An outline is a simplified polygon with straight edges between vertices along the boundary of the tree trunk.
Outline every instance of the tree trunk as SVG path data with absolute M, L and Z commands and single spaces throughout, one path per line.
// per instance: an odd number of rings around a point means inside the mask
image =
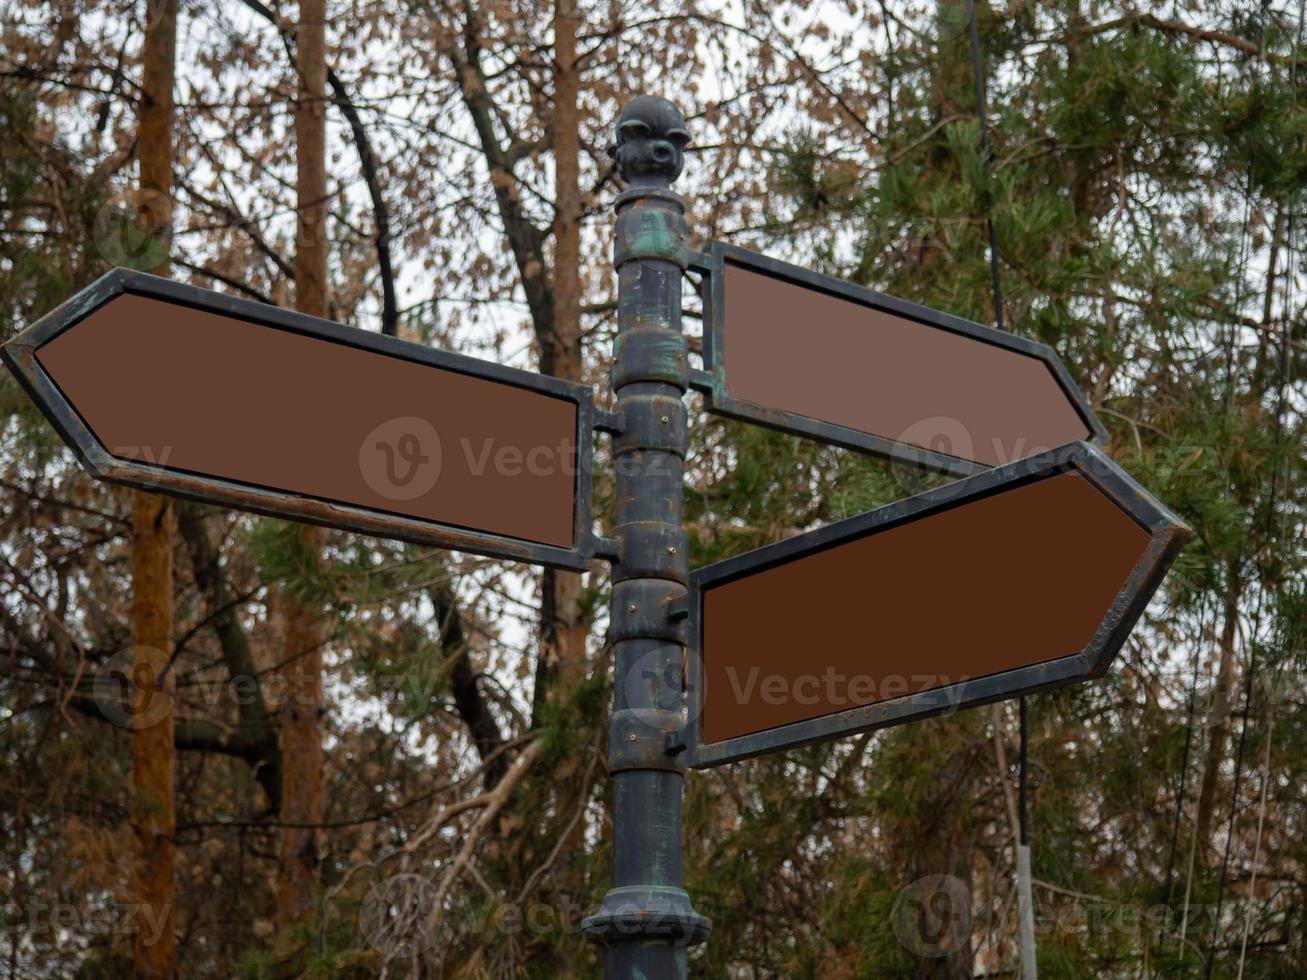
M 975 829 L 971 819 L 971 799 L 976 771 L 975 762 L 983 742 L 966 739 L 958 741 L 947 763 L 937 770 L 938 792 L 923 800 L 912 827 L 899 827 L 906 837 L 902 842 L 911 863 L 914 885 L 923 906 L 918 911 L 916 939 L 922 943 L 925 954 L 913 964 L 912 980 L 970 980 L 973 974 L 973 960 L 971 908 L 974 894 L 972 875 Z M 954 718 L 936 724 L 953 725 Z
M 924 848 L 919 866 L 925 873 L 920 877 L 929 879 L 937 875 L 947 875 L 954 883 L 947 886 L 932 885 L 923 892 L 932 901 L 931 912 L 940 921 L 934 921 L 929 917 L 917 923 L 923 941 L 929 941 L 935 934 L 944 934 L 947 952 L 942 954 L 934 952 L 917 960 L 911 974 L 912 980 L 970 980 L 973 976 L 972 932 L 969 927 L 971 910 L 965 907 L 954 907 L 954 903 L 972 901 L 971 885 L 972 839 L 969 829 L 955 828 L 956 832 L 946 841 Z M 946 910 L 943 916 L 938 915 L 940 909 Z
M 1236 680 L 1235 640 L 1241 591 L 1240 584 L 1230 570 L 1228 590 L 1223 613 L 1224 619 L 1219 643 L 1220 657 L 1216 683 L 1208 723 L 1209 739 L 1200 788 L 1197 812 L 1197 838 L 1200 857 L 1205 858 L 1212 844 L 1211 833 L 1216 810 L 1216 795 L 1220 765 L 1228 752 L 1232 706 L 1231 702 Z
M 138 688 L 137 715 L 132 737 L 133 763 L 132 823 L 136 845 L 134 899 L 146 909 L 135 921 L 149 924 L 132 934 L 133 975 L 148 980 L 175 977 L 175 766 L 173 700 L 175 681 L 169 666 L 173 650 L 172 553 L 175 519 L 170 499 L 142 491 L 132 491 L 132 578 L 133 684 Z M 173 96 L 177 7 L 171 2 L 145 4 L 142 89 L 138 141 L 142 214 L 148 213 L 162 244 L 168 242 L 171 218 Z M 167 276 L 169 269 L 166 260 L 152 272 Z
M 578 382 L 582 379 L 580 249 L 581 194 L 579 187 L 579 72 L 577 68 L 576 40 L 578 21 L 575 0 L 558 0 L 554 12 L 555 56 L 555 87 L 552 146 L 555 168 L 555 199 L 553 275 L 552 289 L 553 329 L 539 334 L 542 373 Z M 556 693 L 565 697 L 584 677 L 589 626 L 581 610 L 582 579 L 580 574 L 549 569 L 542 574 L 541 655 L 537 668 L 533 708 L 534 721 L 538 723 L 547 700 Z
M 581 333 L 580 225 L 582 202 L 579 184 L 579 72 L 577 66 L 578 15 L 575 0 L 556 0 L 553 14 L 554 50 L 554 103 L 551 135 L 555 174 L 554 247 L 551 290 L 553 329 L 537 330 L 541 349 L 541 371 L 551 375 L 580 382 L 583 371 Z M 589 623 L 581 607 L 582 575 L 548 568 L 542 575 L 541 644 L 533 701 L 533 724 L 539 724 L 549 703 L 563 704 L 586 678 Z M 553 880 L 558 893 L 575 897 L 583 892 L 583 874 L 576 856 L 583 829 L 580 821 L 558 841 Z M 564 760 L 553 786 L 553 809 L 560 815 L 575 809 L 582 757 L 579 753 Z M 555 977 L 575 976 L 575 963 L 556 953 L 548 968 Z
M 322 613 L 311 604 L 283 591 L 277 596 L 276 613 L 281 619 L 282 649 L 281 681 L 285 696 L 280 715 L 280 753 L 282 765 L 279 848 L 278 912 L 282 926 L 291 927 L 309 923 L 320 860 L 320 831 L 314 827 L 322 821 L 324 756 L 321 732 L 322 698 L 322 646 L 327 635 Z M 303 552 L 318 561 L 325 542 L 325 530 L 301 525 L 297 529 Z
M 278 909 L 283 927 L 304 926 L 310 921 L 320 860 L 320 830 L 312 826 L 322 821 L 324 756 L 321 731 L 322 699 L 322 647 L 328 634 L 321 609 L 284 591 L 277 598 L 283 638 L 281 676 L 286 697 L 280 717 L 280 744 L 283 774 L 280 811 Z M 300 0 L 296 50 L 298 96 L 295 107 L 298 231 L 295 257 L 296 309 L 319 317 L 327 314 L 327 187 L 325 161 L 325 0 Z M 300 524 L 298 546 L 311 562 L 319 562 L 326 542 L 326 530 Z

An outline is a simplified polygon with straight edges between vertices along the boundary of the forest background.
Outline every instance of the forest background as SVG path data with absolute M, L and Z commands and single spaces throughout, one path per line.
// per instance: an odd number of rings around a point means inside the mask
M 1304 700 L 1304 253 L 1307 115 L 1303 2 L 976 3 L 992 134 L 982 152 L 965 2 L 652 3 L 305 0 L 297 4 L 5 0 L 0 37 L 0 329 L 8 337 L 116 264 L 158 270 L 187 282 L 605 388 L 616 317 L 608 238 L 618 182 L 606 152 L 619 106 L 631 93 L 663 94 L 684 110 L 693 140 L 681 180 L 696 241 L 721 238 L 981 322 L 994 323 L 986 221 L 995 229 L 1008 329 L 1055 346 L 1110 431 L 1109 452 L 1196 532 L 1106 679 L 1029 699 L 1030 813 L 1042 977 L 1297 977 L 1307 974 L 1307 704 Z M 600 961 L 577 927 L 611 883 L 603 731 L 610 696 L 603 566 L 578 576 L 315 529 L 98 485 L 85 475 L 14 381 L 0 381 L 0 974 L 11 977 L 593 977 Z M 1015 977 L 1016 709 L 1004 704 L 689 776 L 686 809 L 687 888 L 715 928 L 690 961 L 698 977 Z M 923 476 L 847 452 L 704 415 L 693 398 L 686 503 L 696 566 L 922 490 Z M 939 874 L 961 889 L 970 914 L 943 948 L 903 915 L 904 899 Z M 111 696 L 146 636 L 174 663 L 148 727 Z M 424 932 L 393 920 L 407 897 L 439 910 Z M 611 509 L 611 472 L 601 466 L 596 491 L 601 521 Z M 759 615 L 814 618 L 821 610 L 789 607 Z

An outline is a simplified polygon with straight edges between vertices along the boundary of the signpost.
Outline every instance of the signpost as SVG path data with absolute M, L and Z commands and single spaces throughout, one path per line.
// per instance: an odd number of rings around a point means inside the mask
M 691 577 L 689 604 L 691 660 L 689 718 L 683 741 L 690 765 L 700 768 L 978 705 L 1103 674 L 1187 537 L 1187 528 L 1100 451 L 1078 442 L 697 570 Z
M 582 929 L 604 947 L 607 978 L 684 978 L 688 945 L 705 940 L 710 928 L 681 885 L 681 795 L 685 771 L 1002 698 L 1102 674 L 1187 537 L 1184 525 L 1090 444 L 1105 433 L 1055 354 L 1044 346 L 716 242 L 702 255 L 689 248 L 683 201 L 669 187 L 681 170 L 688 135 L 681 115 L 668 101 L 642 95 L 623 108 L 611 154 L 628 189 L 617 198 L 618 329 L 612 374 L 615 411 L 597 409 L 589 388 L 124 270 L 113 271 L 6 344 L 4 359 L 91 472 L 104 479 L 386 537 L 571 569 L 610 559 L 614 693 L 606 755 L 613 781 L 614 886 Z M 709 410 L 970 478 L 689 574 L 681 479 L 687 447 L 686 391 L 704 390 Z M 616 482 L 612 540 L 592 533 L 590 472 L 595 428 L 612 432 Z M 682 275 L 691 266 L 704 273 L 706 370 L 691 371 L 681 324 Z
M 91 472 L 108 480 L 361 532 L 511 559 L 584 569 L 594 554 L 590 515 L 590 468 L 594 408 L 589 388 L 118 268 L 11 340 L 3 350 L 10 367 Z
M 1047 346 L 719 242 L 713 242 L 696 266 L 703 272 L 705 374 L 696 379 L 710 411 L 927 468 L 966 475 L 1080 440 L 1101 441 L 1106 434 L 1056 353 Z

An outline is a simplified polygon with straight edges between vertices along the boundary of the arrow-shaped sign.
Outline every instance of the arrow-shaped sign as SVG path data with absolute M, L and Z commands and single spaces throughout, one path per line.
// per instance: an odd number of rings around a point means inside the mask
M 947 472 L 970 474 L 1081 440 L 1102 441 L 1104 430 L 1054 351 L 1047 346 L 719 242 L 711 242 L 703 266 L 705 374 L 695 382 L 705 393 L 708 410 L 843 446 Z
M 1103 674 L 1189 534 L 1186 526 L 1092 445 L 1076 444 L 961 480 L 850 519 L 705 567 L 692 574 L 688 603 L 691 653 L 689 723 L 683 735 L 691 766 L 701 767 L 907 721 Z
M 109 273 L 4 345 L 4 358 L 89 470 L 101 478 L 260 512 L 476 553 L 572 568 L 586 568 L 593 553 L 590 512 L 590 462 L 595 411 L 589 388 L 121 269 Z

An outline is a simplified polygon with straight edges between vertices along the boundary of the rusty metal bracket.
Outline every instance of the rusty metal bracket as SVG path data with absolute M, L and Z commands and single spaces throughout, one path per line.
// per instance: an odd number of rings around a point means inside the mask
M 692 369 L 689 378 L 689 388 L 702 393 L 713 393 L 717 386 L 717 377 L 712 370 Z
M 594 535 L 591 540 L 593 554 L 595 558 L 611 562 L 620 562 L 622 551 L 620 540 L 599 535 Z
M 593 409 L 594 417 L 593 426 L 595 430 L 614 435 L 621 435 L 625 430 L 625 422 L 624 413 L 619 410 L 608 410 L 601 407 L 596 404 Z
M 689 617 L 690 613 L 690 598 L 688 592 L 685 595 L 679 596 L 669 600 L 666 607 L 669 620 L 676 621 L 680 621 Z
M 695 252 L 686 267 L 687 271 L 692 271 L 705 276 L 712 274 L 715 265 L 715 261 L 712 255 L 706 252 Z

